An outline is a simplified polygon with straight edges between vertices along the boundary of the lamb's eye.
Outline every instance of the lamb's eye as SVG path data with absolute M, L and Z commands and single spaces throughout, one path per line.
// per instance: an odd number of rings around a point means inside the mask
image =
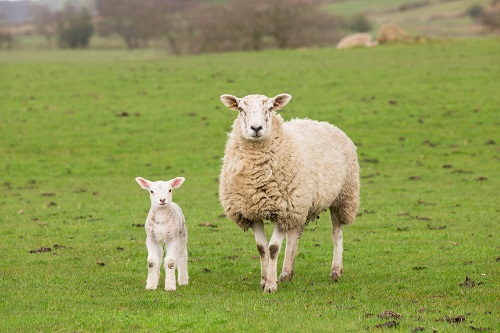
M 172 189 L 170 189 L 169 192 L 172 192 Z
M 154 191 L 152 190 L 149 191 L 151 192 L 149 193 L 154 194 Z
M 270 107 L 268 111 L 271 112 L 273 109 L 273 107 Z
M 239 107 L 238 106 L 238 111 L 243 112 L 244 111 L 243 108 Z

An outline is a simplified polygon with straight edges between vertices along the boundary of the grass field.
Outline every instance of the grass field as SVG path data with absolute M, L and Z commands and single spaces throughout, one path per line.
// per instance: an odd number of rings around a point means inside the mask
M 154 52 L 77 51 L 16 51 L 0 53 L 0 320 L 0 332 L 330 332 L 370 332 L 389 331 L 412 332 L 500 332 L 499 161 L 500 43 L 498 39 L 428 43 L 424 45 L 396 45 L 341 51 L 334 49 L 309 49 L 169 58 Z M 332 245 L 327 213 L 307 228 L 300 242 L 294 281 L 280 285 L 277 294 L 264 294 L 259 287 L 260 267 L 252 232 L 243 233 L 234 223 L 220 216 L 217 180 L 226 137 L 235 114 L 221 105 L 218 96 L 226 92 L 240 96 L 256 92 L 272 96 L 284 91 L 295 96 L 282 112 L 283 118 L 304 117 L 332 122 L 344 130 L 357 145 L 362 172 L 362 206 L 356 223 L 344 229 L 344 275 L 337 284 L 329 279 Z M 155 180 L 184 176 L 186 181 L 173 198 L 183 208 L 188 223 L 190 285 L 171 293 L 161 290 L 145 292 L 146 264 L 145 231 L 136 225 L 144 222 L 150 203 L 146 193 L 134 182 L 136 175 Z M 387 309 L 403 316 L 377 317 Z

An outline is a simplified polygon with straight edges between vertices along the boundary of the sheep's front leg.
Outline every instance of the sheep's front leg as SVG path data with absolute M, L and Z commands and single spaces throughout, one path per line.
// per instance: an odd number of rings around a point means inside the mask
M 275 292 L 277 289 L 277 266 L 279 254 L 282 243 L 285 236 L 284 232 L 280 230 L 279 226 L 276 223 L 269 243 L 269 262 L 267 278 L 266 284 L 264 288 L 264 292 Z
M 253 229 L 257 247 L 259 253 L 261 265 L 261 283 L 260 281 L 261 289 L 265 287 L 267 279 L 269 259 L 269 252 L 267 239 L 265 233 L 264 225 L 263 221 L 257 221 L 252 224 L 252 229 Z
M 147 260 L 148 266 L 148 273 L 146 287 L 147 290 L 156 290 L 159 282 L 161 261 L 163 254 L 162 248 L 159 243 L 155 241 L 151 236 L 147 236 L 146 240 L 146 244 L 148 252 L 148 256 Z
M 298 229 L 287 231 L 286 236 L 286 247 L 285 251 L 284 262 L 281 274 L 279 280 L 283 282 L 289 281 L 293 278 L 294 272 L 294 266 L 295 260 L 298 250 L 298 242 L 300 237 L 300 233 Z
M 167 243 L 166 250 L 167 253 L 164 261 L 165 267 L 165 290 L 170 291 L 176 291 L 176 281 L 175 272 L 179 256 L 179 241 Z
M 333 242 L 334 248 L 334 252 L 330 276 L 333 280 L 338 281 L 338 280 L 342 274 L 343 265 L 342 261 L 343 249 L 343 238 L 342 225 L 337 215 L 337 212 L 333 209 L 331 209 L 332 233 Z

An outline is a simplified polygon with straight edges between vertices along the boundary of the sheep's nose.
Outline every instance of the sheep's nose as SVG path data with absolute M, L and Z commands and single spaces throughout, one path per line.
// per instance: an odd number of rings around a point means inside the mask
M 159 199 L 162 204 L 165 203 L 166 199 Z
M 261 126 L 256 127 L 256 126 L 251 125 L 250 128 L 257 134 L 264 128 Z

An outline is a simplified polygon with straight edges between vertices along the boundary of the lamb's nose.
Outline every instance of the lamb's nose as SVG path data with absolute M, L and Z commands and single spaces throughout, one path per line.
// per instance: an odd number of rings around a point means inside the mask
M 252 126 L 249 127 L 257 134 L 264 128 L 262 126 L 258 126 L 258 127 L 252 125 Z
M 166 199 L 160 199 L 161 204 L 162 203 L 165 203 Z

